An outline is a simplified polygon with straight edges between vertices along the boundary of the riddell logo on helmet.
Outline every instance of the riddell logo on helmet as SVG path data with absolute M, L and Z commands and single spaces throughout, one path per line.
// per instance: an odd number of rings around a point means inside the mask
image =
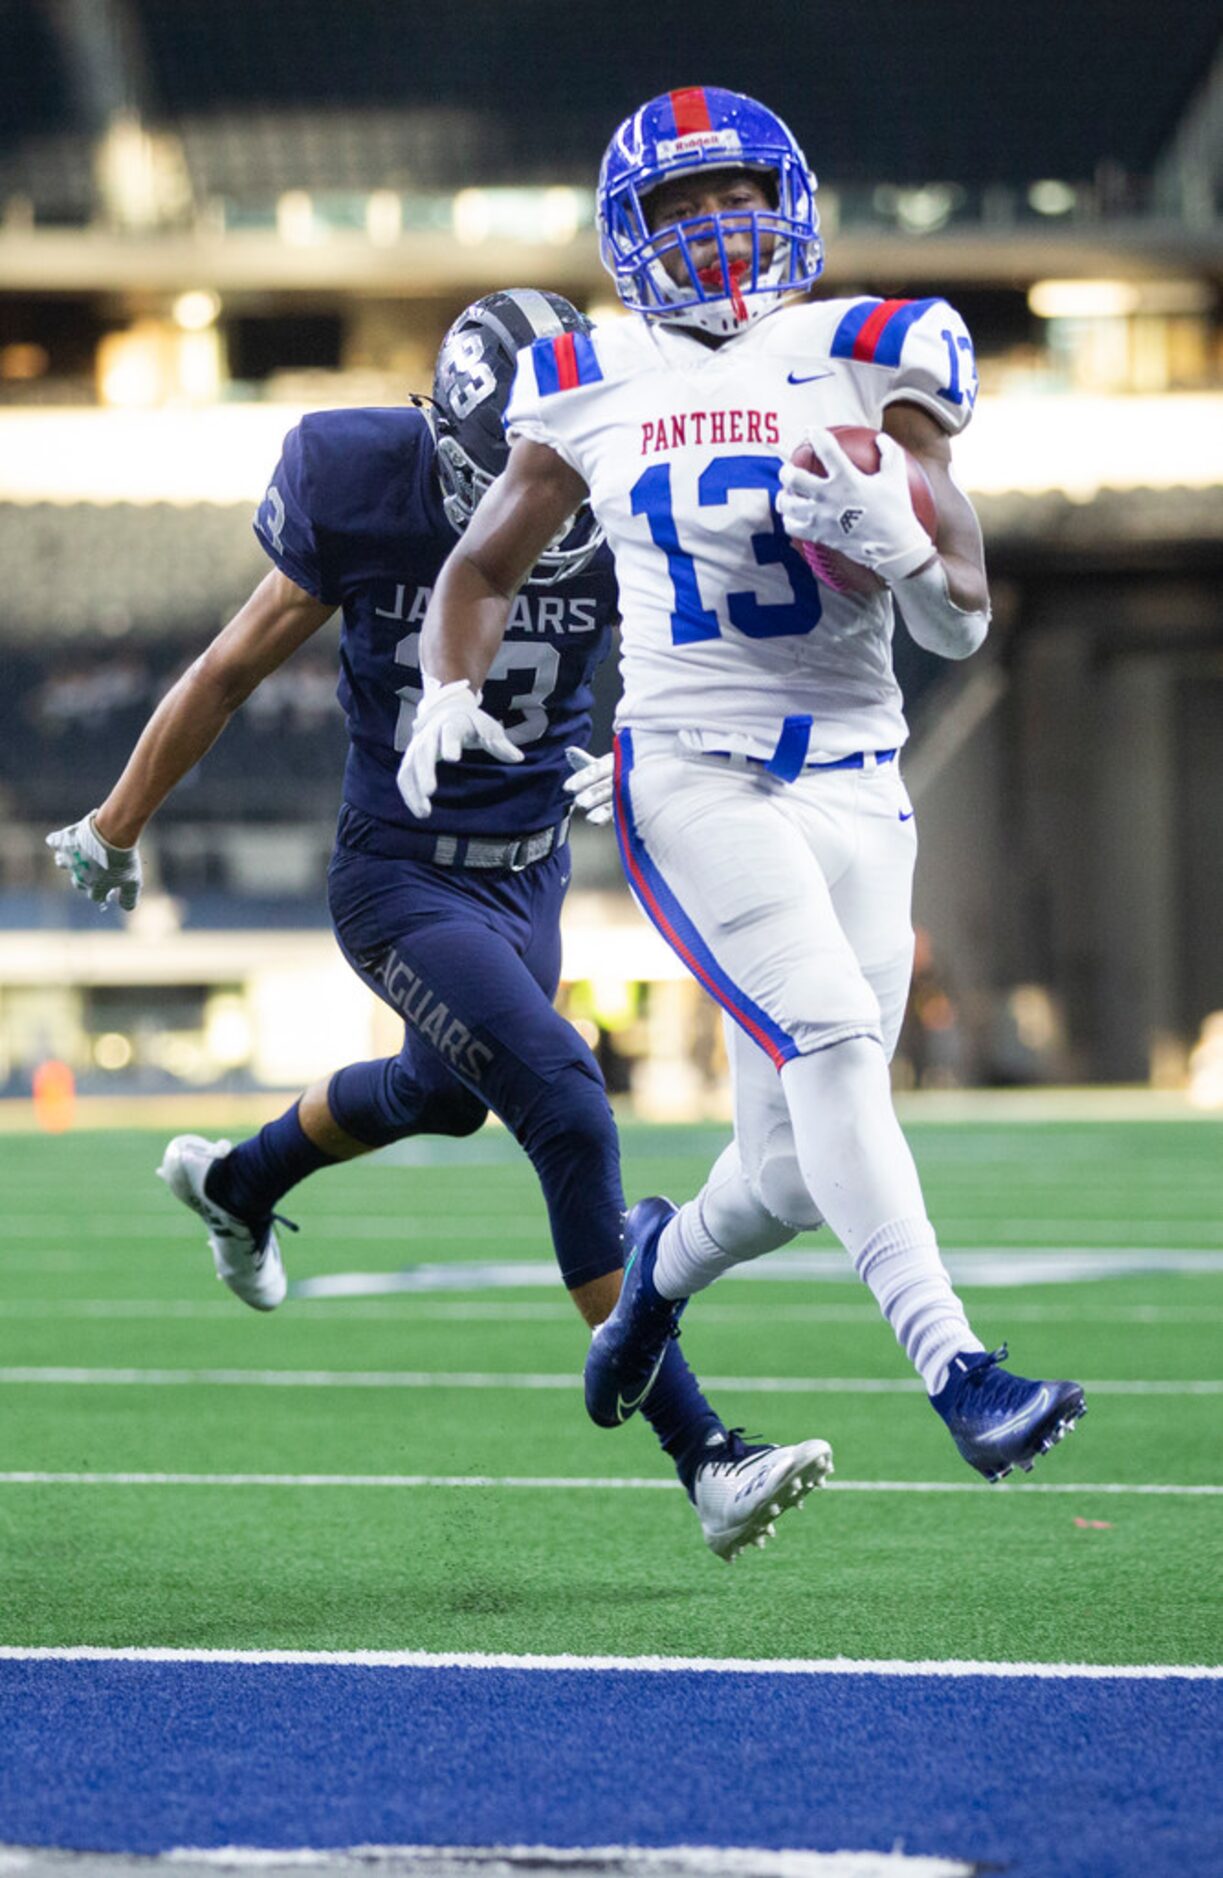
M 657 156 L 660 161 L 666 162 L 678 156 L 714 150 L 731 155 L 740 155 L 742 146 L 739 133 L 733 129 L 695 131 L 671 140 L 660 140 L 657 145 Z

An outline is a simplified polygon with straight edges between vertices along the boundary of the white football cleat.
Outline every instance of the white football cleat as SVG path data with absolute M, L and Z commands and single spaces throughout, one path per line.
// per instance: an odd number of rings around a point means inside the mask
M 792 1446 L 746 1445 L 739 1429 L 730 1430 L 695 1475 L 693 1497 L 707 1544 L 720 1557 L 731 1563 L 749 1544 L 764 1546 L 775 1531 L 773 1522 L 784 1512 L 799 1505 L 810 1491 L 820 1486 L 834 1472 L 831 1448 L 827 1442 L 815 1438 Z
M 169 1142 L 157 1172 L 177 1199 L 194 1211 L 208 1226 L 208 1240 L 218 1278 L 250 1307 L 269 1312 L 283 1302 L 287 1291 L 287 1280 L 272 1216 L 262 1222 L 248 1223 L 207 1197 L 205 1180 L 213 1163 L 231 1151 L 230 1141 L 211 1142 L 197 1135 L 180 1135 Z

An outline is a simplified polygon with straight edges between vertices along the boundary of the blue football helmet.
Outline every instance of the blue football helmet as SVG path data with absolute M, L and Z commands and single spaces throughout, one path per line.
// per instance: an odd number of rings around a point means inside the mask
M 813 175 L 791 131 L 772 111 L 744 95 L 713 87 L 691 87 L 668 92 L 644 105 L 620 126 L 605 153 L 597 189 L 601 255 L 625 305 L 645 315 L 729 336 L 775 308 L 784 296 L 814 283 L 824 266 Z M 654 189 L 695 169 L 763 171 L 771 180 L 774 204 L 766 210 L 724 210 L 712 216 L 691 217 L 651 232 L 647 198 Z M 722 265 L 698 271 L 689 244 L 694 237 L 708 240 L 712 232 Z M 726 248 L 727 234 L 751 234 L 751 261 L 730 261 Z M 663 264 L 663 257 L 678 252 L 683 261 L 678 283 Z
M 512 391 L 519 352 L 539 340 L 567 332 L 590 333 L 590 321 L 559 294 L 532 289 L 508 289 L 484 296 L 462 311 L 445 335 L 437 357 L 430 412 L 445 514 L 460 534 L 509 458 L 502 420 Z M 542 554 L 529 579 L 535 585 L 551 585 L 579 574 L 593 558 L 605 537 L 586 502 Z

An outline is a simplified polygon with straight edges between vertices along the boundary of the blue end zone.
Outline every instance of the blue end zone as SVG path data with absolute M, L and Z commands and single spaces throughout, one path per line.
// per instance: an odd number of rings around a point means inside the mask
M 1175 1677 L 1156 1681 L 497 1670 L 299 1665 L 0 1660 L 0 1843 L 153 1853 L 178 1846 L 336 1847 L 366 1844 L 698 1845 L 903 1851 L 996 1864 L 1013 1877 L 1101 1878 L 1218 1870 L 1223 1804 L 1217 1779 L 1223 1684 Z

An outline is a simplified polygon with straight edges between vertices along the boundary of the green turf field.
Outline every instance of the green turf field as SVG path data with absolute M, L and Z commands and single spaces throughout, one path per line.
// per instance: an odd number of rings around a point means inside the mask
M 774 1440 L 825 1435 L 836 1451 L 837 1484 L 782 1521 L 775 1544 L 728 1569 L 705 1550 L 695 1518 L 644 1423 L 605 1433 L 585 1422 L 579 1378 L 586 1334 L 558 1284 L 290 1302 L 270 1318 L 248 1311 L 214 1281 L 202 1231 L 153 1177 L 165 1134 L 133 1132 L 0 1139 L 5 1254 L 0 1263 L 1 1643 L 1012 1660 L 1184 1664 L 1217 1662 L 1222 1273 L 1149 1271 L 1079 1283 L 963 1288 L 978 1333 L 1008 1342 L 1019 1372 L 1078 1377 L 1089 1387 L 1087 1421 L 1024 1482 L 989 1489 L 964 1468 L 865 1291 L 853 1281 L 725 1281 L 685 1317 L 684 1347 L 727 1420 Z M 946 1248 L 1223 1249 L 1220 1125 L 1207 1122 L 919 1125 L 909 1131 Z M 287 1204 L 302 1230 L 284 1245 L 292 1277 L 549 1256 L 543 1207 L 529 1165 L 501 1132 L 466 1143 L 422 1144 L 313 1178 Z M 714 1128 L 629 1128 L 624 1129 L 626 1191 L 688 1197 L 726 1137 Z M 231 1475 L 231 1482 L 64 1480 L 79 1475 Z M 1132 1493 L 1154 1486 L 1216 1488 L 1216 1493 Z

